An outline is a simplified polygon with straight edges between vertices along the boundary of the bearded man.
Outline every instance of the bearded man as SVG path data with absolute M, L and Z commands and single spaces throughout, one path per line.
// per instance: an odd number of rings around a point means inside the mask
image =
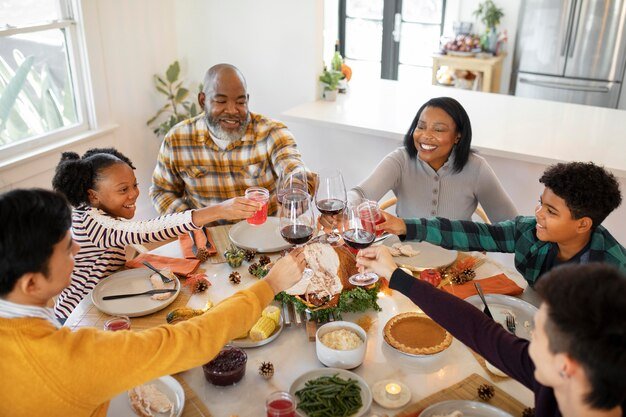
M 157 211 L 163 214 L 216 205 L 225 211 L 221 223 L 238 218 L 246 218 L 257 209 L 258 204 L 242 197 L 246 189 L 253 186 L 267 188 L 273 197 L 270 201 L 269 214 L 276 213 L 276 182 L 282 172 L 290 172 L 294 169 L 304 166 L 293 136 L 284 124 L 255 113 L 251 113 L 248 108 L 249 97 L 243 74 L 234 66 L 227 64 L 219 64 L 210 68 L 205 75 L 202 92 L 198 93 L 198 101 L 204 112 L 173 127 L 164 138 L 153 175 L 150 196 Z

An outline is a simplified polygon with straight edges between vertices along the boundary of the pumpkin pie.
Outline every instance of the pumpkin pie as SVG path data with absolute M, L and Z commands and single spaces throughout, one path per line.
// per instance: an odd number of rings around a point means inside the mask
M 452 341 L 452 336 L 444 329 L 424 314 L 410 312 L 397 315 L 388 321 L 384 328 L 384 337 L 387 343 L 396 349 L 408 354 L 417 355 L 431 355 L 442 351 L 449 347 Z

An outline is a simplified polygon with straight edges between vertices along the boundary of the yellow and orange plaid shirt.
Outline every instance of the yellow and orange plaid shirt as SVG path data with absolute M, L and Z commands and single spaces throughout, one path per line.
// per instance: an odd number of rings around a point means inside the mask
M 159 213 L 164 214 L 205 207 L 223 202 L 228 199 L 244 195 L 246 189 L 253 186 L 266 187 L 271 195 L 275 195 L 277 179 L 283 170 L 289 172 L 297 166 L 304 166 L 293 136 L 284 124 L 270 119 L 258 114 L 250 113 L 251 119 L 246 131 L 240 140 L 231 143 L 223 150 L 216 145 L 209 134 L 204 112 L 197 116 L 180 123 L 167 134 L 161 146 L 153 176 L 150 196 L 155 207 Z M 268 213 L 274 214 L 276 210 L 276 200 L 272 198 Z

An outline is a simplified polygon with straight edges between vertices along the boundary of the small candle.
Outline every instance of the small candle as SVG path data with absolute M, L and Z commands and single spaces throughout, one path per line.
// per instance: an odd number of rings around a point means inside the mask
M 396 383 L 390 383 L 385 386 L 386 395 L 388 399 L 393 400 L 397 400 L 400 396 L 402 389 L 400 385 Z

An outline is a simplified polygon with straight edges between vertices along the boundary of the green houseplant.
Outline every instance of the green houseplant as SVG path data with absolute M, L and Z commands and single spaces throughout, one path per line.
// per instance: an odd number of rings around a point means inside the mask
M 325 66 L 322 73 L 319 77 L 319 81 L 323 84 L 324 88 L 322 95 L 324 99 L 329 100 L 335 100 L 340 79 L 344 76 L 341 72 L 330 70 L 329 71 Z
M 498 7 L 492 0 L 486 0 L 483 2 L 479 3 L 478 7 L 472 14 L 479 19 L 486 27 L 486 32 L 481 38 L 481 47 L 485 50 L 493 52 L 496 52 L 497 41 L 498 39 L 497 27 L 499 24 L 501 19 L 504 15 L 503 9 Z
M 200 112 L 195 103 L 187 100 L 189 93 L 189 89 L 183 86 L 183 80 L 179 81 L 180 71 L 180 66 L 177 60 L 168 67 L 164 77 L 158 74 L 154 75 L 154 80 L 155 86 L 158 92 L 166 96 L 166 102 L 158 111 L 154 117 L 147 121 L 147 126 L 156 126 L 153 131 L 158 137 L 163 137 L 173 126 L 182 121 L 195 116 Z M 199 91 L 203 90 L 200 83 Z

